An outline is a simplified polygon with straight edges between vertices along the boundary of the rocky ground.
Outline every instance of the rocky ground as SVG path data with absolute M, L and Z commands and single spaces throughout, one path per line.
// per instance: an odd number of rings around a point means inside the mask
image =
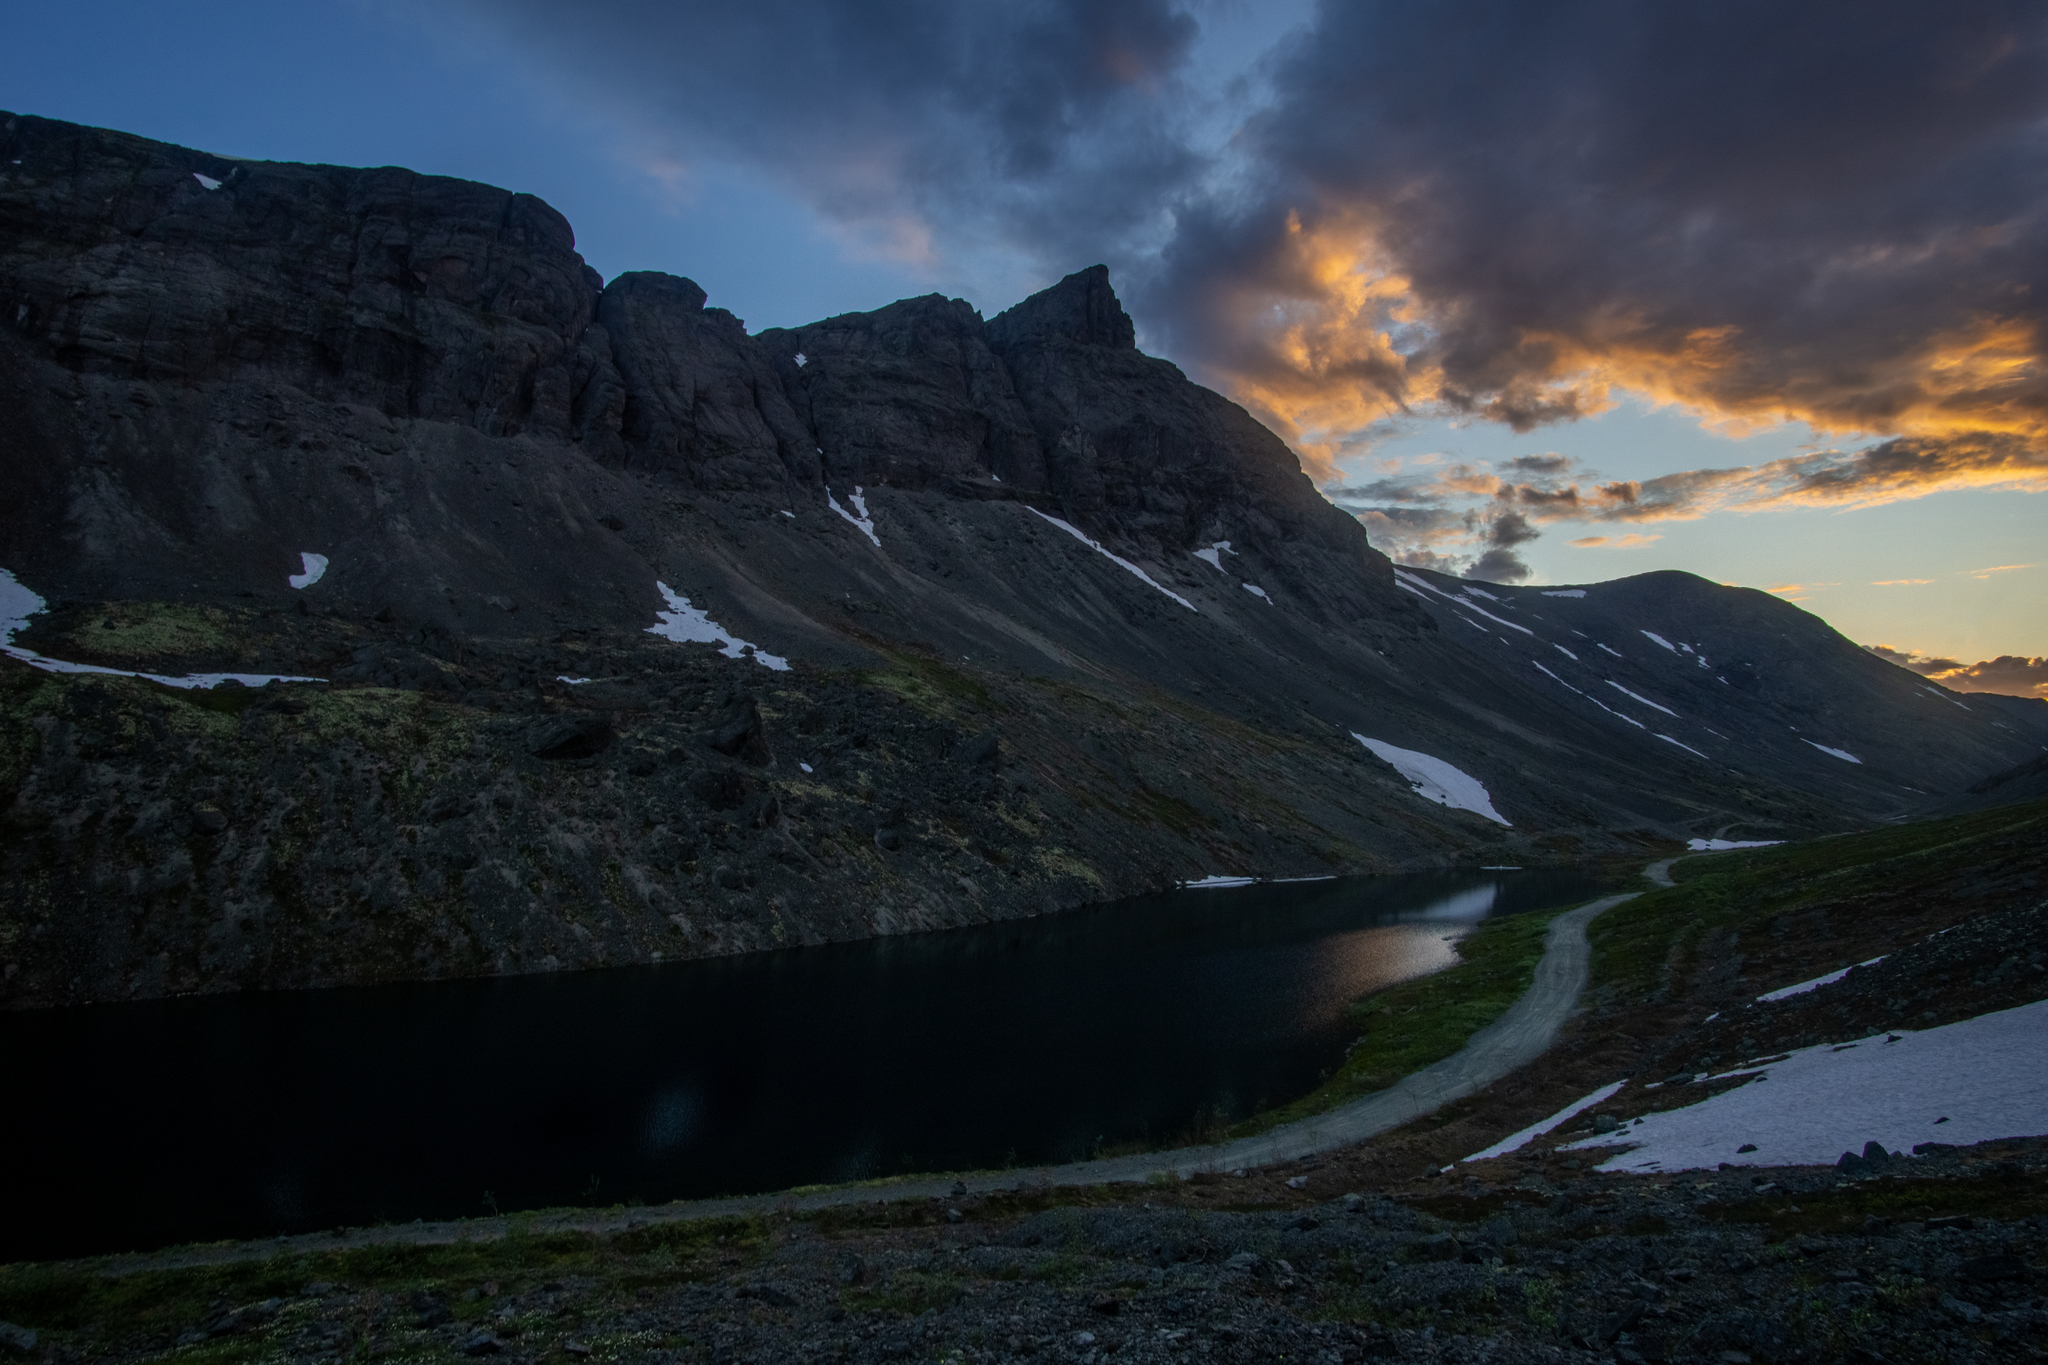
M 1594 1174 L 1548 1152 L 1489 1164 L 1486 1175 L 1349 1192 L 1346 1162 L 1326 1160 L 1139 1189 L 1017 1194 L 634 1229 L 609 1237 L 542 1236 L 472 1254 L 306 1257 L 252 1269 L 208 1299 L 160 1279 L 150 1307 L 118 1321 L 74 1320 L 17 1345 L 20 1354 L 49 1361 L 551 1359 L 717 1362 L 954 1360 L 1143 1361 L 2033 1361 L 2048 1353 L 2048 1144 L 2033 1139 L 1900 1159 L 1854 1175 L 1823 1168 L 1642 1177 Z M 0 1282 L 0 1302 L 19 1315 L 32 1291 L 18 1276 Z

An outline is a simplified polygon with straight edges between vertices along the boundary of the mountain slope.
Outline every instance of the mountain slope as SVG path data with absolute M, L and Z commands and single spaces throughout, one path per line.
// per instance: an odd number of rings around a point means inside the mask
M 534 198 L 409 172 L 244 162 L 22 115 L 0 119 L 0 564 L 49 606 L 20 616 L 15 653 L 159 675 L 229 671 L 326 679 L 234 694 L 5 665 L 0 800 L 10 827 L 0 941 L 14 1003 L 647 960 L 1031 914 L 1219 872 L 1299 874 L 1581 857 L 1654 838 L 1823 831 L 1894 816 L 2039 753 L 2048 721 L 1974 705 L 1872 657 L 1786 602 L 1672 573 L 1586 587 L 1582 598 L 1472 585 L 1391 565 L 1245 411 L 1143 353 L 1101 267 L 1080 272 L 993 319 L 936 296 L 753 336 L 688 280 L 642 272 L 603 282 L 576 257 L 569 225 Z

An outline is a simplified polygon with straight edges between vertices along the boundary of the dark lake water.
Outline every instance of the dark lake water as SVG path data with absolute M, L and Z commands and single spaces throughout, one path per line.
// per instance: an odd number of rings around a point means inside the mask
M 6 1217 L 0 1219 L 0 1261 L 75 1255 L 212 1239 L 579 1203 L 652 1202 L 908 1172 L 1059 1162 L 1092 1155 L 1100 1146 L 1183 1135 L 1202 1113 L 1236 1117 L 1312 1089 L 1350 1040 L 1342 1008 L 1360 994 L 1447 966 L 1454 938 L 1485 916 L 1572 904 L 1599 894 L 1591 877 L 1570 871 L 1414 875 L 1175 892 L 1037 920 L 732 958 L 549 976 L 211 997 L 0 1015 Z

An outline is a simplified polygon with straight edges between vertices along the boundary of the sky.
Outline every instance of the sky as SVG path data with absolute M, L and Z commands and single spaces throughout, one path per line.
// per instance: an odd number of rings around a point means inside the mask
M 1666 7 L 1616 0 L 1246 1 L 1242 0 L 756 0 L 745 7 L 688 0 L 302 0 L 301 4 L 0 1 L 0 107 L 121 129 L 230 156 L 408 167 L 536 193 L 568 216 L 593 267 L 687 274 L 757 331 L 939 291 L 993 313 L 1079 267 L 1106 261 L 1146 348 L 1242 403 L 1289 441 L 1316 482 L 1395 559 L 1506 583 L 1581 583 L 1666 568 L 1775 592 L 1949 686 L 2048 696 L 2048 9 L 2032 3 L 1741 0 Z

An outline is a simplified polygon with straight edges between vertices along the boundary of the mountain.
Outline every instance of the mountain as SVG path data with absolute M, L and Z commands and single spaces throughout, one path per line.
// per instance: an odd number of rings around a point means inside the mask
M 1395 566 L 1313 488 L 1284 444 L 1239 407 L 1144 353 L 1102 267 L 1080 271 L 993 318 L 937 295 L 755 335 L 686 278 L 589 270 L 563 218 L 534 197 L 412 172 L 240 161 L 26 115 L 0 118 L 0 592 L 15 662 L 0 672 L 0 952 L 13 1005 L 659 960 L 1029 915 L 1218 874 L 1294 876 L 1580 859 L 1686 836 L 1785 837 L 1899 818 L 2032 758 L 2048 743 L 2048 706 L 1959 696 L 1871 656 L 1788 602 L 1670 572 L 1569 589 L 1499 588 Z M 319 681 L 202 688 L 188 674 L 290 675 Z

